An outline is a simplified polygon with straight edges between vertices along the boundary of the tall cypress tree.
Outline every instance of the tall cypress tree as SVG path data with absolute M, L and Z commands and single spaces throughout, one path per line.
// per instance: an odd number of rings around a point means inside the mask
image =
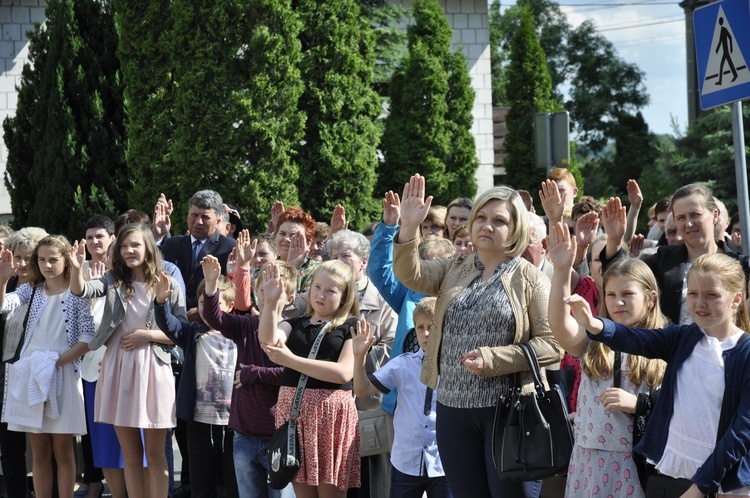
M 118 60 L 115 56 L 117 39 L 111 2 L 92 0 L 49 0 L 46 11 L 47 22 L 30 35 L 30 60 L 23 70 L 17 113 L 4 121 L 5 140 L 9 150 L 5 181 L 11 196 L 11 203 L 15 226 L 37 225 L 73 238 L 81 236 L 87 216 L 100 213 L 113 215 L 127 205 L 126 197 L 129 186 L 129 174 L 124 162 L 124 112 Z
M 363 227 L 376 217 L 377 207 L 373 194 L 377 161 L 376 150 L 379 140 L 378 128 L 375 121 L 381 110 L 378 96 L 372 88 L 373 70 L 375 62 L 372 31 L 367 20 L 363 18 L 355 0 L 295 0 L 295 6 L 303 21 L 301 68 L 306 87 L 299 106 L 307 118 L 305 134 L 299 148 L 300 179 L 297 183 L 301 202 L 317 220 L 329 219 L 335 205 L 339 203 L 344 204 L 353 227 Z
M 385 125 L 382 148 L 386 160 L 379 169 L 378 192 L 400 189 L 412 173 L 419 171 L 426 177 L 428 191 L 440 203 L 446 203 L 456 197 L 473 197 L 476 192 L 475 172 L 478 166 L 475 143 L 471 132 L 474 95 L 465 58 L 461 52 L 451 52 L 451 28 L 437 0 L 416 0 L 413 5 L 414 24 L 408 28 L 408 56 L 394 74 L 389 89 L 390 103 Z
M 119 42 L 117 52 L 122 65 L 122 73 L 127 109 L 127 129 L 128 133 L 127 162 L 133 174 L 133 186 L 129 196 L 130 206 L 149 213 L 161 191 L 174 196 L 180 180 L 170 154 L 173 131 L 172 118 L 173 92 L 169 54 L 167 45 L 171 16 L 171 0 L 115 0 Z
M 551 80 L 547 67 L 544 53 L 539 43 L 533 23 L 533 16 L 529 7 L 523 7 L 520 25 L 512 41 L 510 66 L 507 75 L 506 93 L 510 108 L 506 118 L 508 132 L 505 138 L 505 149 L 507 156 L 504 163 L 506 170 L 506 182 L 515 188 L 536 192 L 546 176 L 546 170 L 535 166 L 534 133 L 534 113 L 553 110 L 553 103 L 551 99 Z

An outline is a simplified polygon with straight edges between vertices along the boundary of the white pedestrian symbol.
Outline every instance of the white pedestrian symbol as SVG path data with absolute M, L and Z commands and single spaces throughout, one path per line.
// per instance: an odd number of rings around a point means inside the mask
M 738 43 L 722 7 L 720 5 L 714 31 L 703 85 L 701 91 L 701 95 L 706 95 L 714 92 L 750 82 L 750 73 Z

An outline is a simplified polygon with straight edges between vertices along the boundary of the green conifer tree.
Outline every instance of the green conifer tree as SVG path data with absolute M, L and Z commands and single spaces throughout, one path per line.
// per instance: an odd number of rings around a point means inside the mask
M 118 37 L 117 55 L 121 62 L 127 111 L 128 144 L 126 157 L 128 165 L 133 174 L 133 184 L 129 197 L 130 206 L 150 213 L 160 192 L 175 196 L 181 177 L 171 160 L 170 147 L 173 136 L 172 112 L 173 100 L 170 60 L 167 44 L 171 21 L 171 0 L 115 0 Z
M 37 225 L 72 238 L 81 237 L 86 217 L 95 214 L 113 215 L 126 208 L 130 177 L 125 164 L 124 144 L 125 140 L 123 96 L 116 50 L 117 39 L 111 2 L 92 0 L 49 0 L 46 11 L 47 22 L 30 34 L 30 60 L 23 70 L 16 115 L 4 121 L 5 139 L 9 152 L 5 181 L 10 194 L 15 226 Z
M 377 216 L 378 205 L 373 197 L 379 135 L 376 120 L 381 110 L 379 98 L 372 87 L 373 71 L 375 60 L 373 48 L 374 38 L 368 21 L 362 17 L 356 0 L 295 0 L 295 8 L 303 21 L 301 69 L 305 87 L 299 106 L 307 118 L 305 134 L 299 148 L 300 177 L 297 184 L 302 205 L 317 219 L 325 221 L 329 219 L 336 203 L 344 205 L 353 228 L 363 228 Z
M 435 202 L 444 204 L 456 197 L 474 197 L 477 188 L 475 175 L 478 164 L 474 139 L 471 132 L 474 95 L 465 58 L 461 52 L 451 52 L 452 31 L 438 0 L 416 0 L 413 5 L 414 24 L 408 28 L 408 55 L 394 74 L 389 89 L 389 113 L 386 117 L 382 148 L 385 159 L 378 172 L 378 193 L 390 190 L 399 191 L 413 173 L 419 172 L 426 177 L 428 193 L 435 197 Z
M 534 135 L 534 113 L 552 111 L 555 107 L 551 99 L 551 79 L 547 68 L 545 56 L 539 43 L 533 23 L 533 15 L 528 7 L 524 7 L 519 27 L 513 39 L 511 47 L 510 67 L 507 76 L 506 94 L 510 107 L 506 120 L 508 131 L 504 142 L 507 155 L 504 163 L 506 170 L 506 183 L 517 189 L 522 189 L 535 193 L 546 176 L 546 170 L 535 166 Z

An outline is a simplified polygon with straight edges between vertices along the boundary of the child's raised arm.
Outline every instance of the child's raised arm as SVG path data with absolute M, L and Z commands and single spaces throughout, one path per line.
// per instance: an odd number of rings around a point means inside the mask
M 255 255 L 258 241 L 257 239 L 251 239 L 249 231 L 245 229 L 238 234 L 236 241 L 236 250 L 237 266 L 248 270 Z
M 83 296 L 85 284 L 82 268 L 86 256 L 85 247 L 85 240 L 83 239 L 80 241 L 75 241 L 69 254 L 70 254 L 71 275 L 70 280 L 70 290 L 73 295 L 78 296 Z
M 599 227 L 599 218 L 596 212 L 591 212 L 583 215 L 577 220 L 575 228 L 576 246 L 576 253 L 573 267 L 576 268 L 583 262 L 587 255 L 589 248 L 596 238 Z M 571 288 L 575 289 L 577 282 L 574 277 Z
M 221 268 L 219 260 L 214 255 L 206 255 L 201 262 L 201 266 L 203 267 L 203 271 L 206 284 L 205 287 L 205 293 L 212 296 L 216 291 L 218 278 L 221 273 Z
M 282 318 L 282 311 L 285 304 L 283 297 L 284 295 L 284 285 L 277 266 L 272 264 L 266 266 L 263 272 L 263 283 L 262 287 L 263 291 L 264 306 L 259 321 L 259 339 L 262 344 L 273 345 L 284 344 L 291 330 L 290 325 L 286 322 L 281 322 Z
M 371 333 L 371 328 L 369 323 L 365 319 L 360 319 L 357 323 L 356 330 L 351 328 L 353 337 L 352 342 L 352 346 L 354 357 L 354 369 L 353 373 L 354 387 L 354 392 L 356 396 L 364 397 L 379 393 L 380 391 L 372 383 L 367 375 L 365 366 L 368 353 L 370 349 L 375 341 L 375 337 Z
M 555 338 L 559 343 L 570 355 L 578 357 L 583 353 L 587 338 L 585 330 L 579 327 L 575 320 L 570 314 L 570 309 L 567 302 L 571 295 L 571 276 L 574 272 L 572 266 L 576 251 L 576 239 L 571 237 L 568 229 L 563 223 L 559 222 L 550 226 L 550 233 L 548 237 L 548 255 L 554 267 L 554 271 L 549 298 L 548 317 L 550 328 Z
M 6 293 L 6 286 L 11 277 L 15 274 L 18 266 L 14 260 L 13 254 L 10 250 L 6 249 L 0 252 L 0 308 L 4 308 Z
M 619 197 L 615 197 L 608 200 L 602 209 L 602 223 L 607 234 L 606 257 L 608 259 L 612 258 L 621 248 L 626 228 L 626 208 L 623 206 Z
M 166 272 L 162 272 L 154 287 L 155 299 L 157 304 L 164 304 L 172 294 L 172 292 L 169 277 Z

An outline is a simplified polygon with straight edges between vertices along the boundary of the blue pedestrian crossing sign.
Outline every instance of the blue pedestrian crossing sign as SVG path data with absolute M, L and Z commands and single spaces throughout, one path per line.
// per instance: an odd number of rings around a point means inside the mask
M 698 81 L 701 108 L 705 110 L 725 104 L 750 98 L 750 70 L 746 62 L 750 59 L 750 0 L 722 0 L 697 9 L 693 13 Z

